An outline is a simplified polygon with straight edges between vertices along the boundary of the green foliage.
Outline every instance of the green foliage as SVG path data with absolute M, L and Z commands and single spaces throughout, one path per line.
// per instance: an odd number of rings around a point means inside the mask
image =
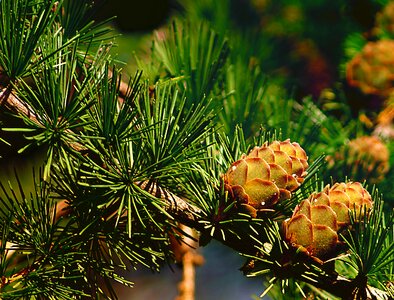
M 205 97 L 210 97 L 214 95 L 211 94 L 215 86 L 218 75 L 226 60 L 229 50 L 227 41 L 212 30 L 209 25 L 203 22 L 195 23 L 182 22 L 175 20 L 168 32 L 158 34 L 153 45 L 152 54 L 154 59 L 153 63 L 158 63 L 162 65 L 167 77 L 173 80 L 179 78 L 180 83 L 180 87 L 185 87 L 186 97 L 189 101 L 198 102 Z
M 137 125 L 138 120 L 137 111 L 133 108 L 135 99 L 139 97 L 143 85 L 140 80 L 142 72 L 138 72 L 135 77 L 130 79 L 125 97 L 120 104 L 118 102 L 121 77 L 117 68 L 109 69 L 107 64 L 101 79 L 98 83 L 97 88 L 90 91 L 90 97 L 95 100 L 89 112 L 90 125 L 87 129 L 88 135 L 102 139 L 103 146 L 107 147 L 115 145 L 118 141 L 130 141 L 133 137 L 133 127 Z
M 233 136 L 236 125 L 241 125 L 244 129 L 247 137 L 253 136 L 253 132 L 259 131 L 258 125 L 263 123 L 263 118 L 264 114 L 261 103 L 266 96 L 266 78 L 258 66 L 254 66 L 243 59 L 239 58 L 234 62 L 230 61 L 226 67 L 226 71 L 223 75 L 222 83 L 223 89 L 223 109 L 218 117 L 221 124 L 223 124 L 225 132 Z
M 29 196 L 24 194 L 23 188 L 19 185 L 19 189 L 15 191 L 12 187 L 7 189 L 2 183 L 1 188 L 5 196 L 1 198 L 1 229 L 3 233 L 1 242 L 2 248 L 2 255 L 1 275 L 4 280 L 1 286 L 1 294 L 3 299 L 14 299 L 36 295 L 40 297 L 51 299 L 65 299 L 77 295 L 84 295 L 83 289 L 72 287 L 78 281 L 84 282 L 83 277 L 78 267 L 82 262 L 83 256 L 78 252 L 77 245 L 70 238 L 70 221 L 55 220 L 54 201 L 49 199 L 49 188 L 44 182 Z M 22 258 L 24 263 L 19 262 Z
M 63 0 L 61 7 L 62 11 L 57 17 L 61 26 L 65 40 L 73 39 L 78 36 L 81 44 L 91 47 L 95 45 L 100 47 L 106 39 L 112 39 L 110 28 L 103 26 L 111 20 L 107 20 L 98 23 L 93 20 L 93 17 L 95 13 L 93 6 L 94 2 L 91 0 L 84 0 L 80 1 L 76 0 Z
M 274 37 L 274 32 L 266 29 L 250 30 L 259 18 L 248 3 L 243 12 L 252 13 L 250 23 L 240 27 L 241 20 L 229 18 L 236 4 L 226 1 L 184 1 L 184 17 L 174 19 L 168 28 L 156 32 L 149 61 L 137 60 L 142 69 L 125 83 L 122 70 L 113 65 L 111 31 L 105 27 L 106 22 L 91 22 L 92 2 L 87 0 L 41 1 L 0 1 L 0 72 L 1 88 L 8 87 L 9 94 L 2 93 L 2 103 L 11 99 L 23 124 L 1 130 L 23 132 L 25 141 L 19 152 L 35 149 L 45 149 L 45 164 L 30 195 L 19 181 L 17 190 L 1 182 L 0 215 L 0 290 L 2 299 L 34 298 L 38 299 L 117 298 L 112 281 L 132 286 L 121 274 L 141 267 L 159 271 L 164 263 L 173 260 L 169 237 L 181 238 L 178 223 L 183 222 L 199 231 L 202 246 L 214 238 L 236 250 L 249 261 L 242 269 L 246 275 L 268 278 L 266 293 L 305 296 L 309 293 L 331 298 L 313 286 L 328 288 L 319 282 L 333 282 L 341 275 L 365 290 L 366 284 L 393 293 L 383 283 L 393 280 L 393 215 L 386 218 L 380 198 L 374 192 L 375 206 L 370 216 L 357 220 L 353 214 L 351 230 L 343 237 L 347 255 L 335 263 L 316 261 L 301 249 L 295 249 L 284 240 L 281 224 L 284 219 L 291 216 L 295 206 L 313 192 L 321 189 L 331 176 L 346 177 L 338 168 L 324 174 L 324 153 L 331 155 L 350 138 L 366 131 L 352 115 L 344 101 L 321 103 L 310 97 L 291 96 L 279 86 L 286 85 L 273 70 L 278 67 L 277 61 L 267 61 L 274 47 L 292 36 L 312 37 L 316 35 L 315 28 L 308 32 L 303 21 L 289 31 L 289 36 Z M 265 211 L 254 218 L 239 209 L 224 187 L 223 176 L 231 164 L 255 147 L 271 141 L 287 139 L 300 143 L 310 157 L 308 173 L 301 187 L 292 193 L 292 197 Z M 363 44 L 360 35 L 354 34 L 346 44 L 348 58 Z M 307 1 L 303 11 L 312 11 L 323 3 Z M 289 1 L 296 7 L 301 8 L 299 1 Z M 344 269 L 345 264 L 352 266 L 352 273 Z M 358 285 L 362 277 L 364 286 Z
M 0 44 L 0 66 L 3 72 L 11 79 L 25 76 L 41 59 L 36 62 L 33 59 L 36 55 L 35 51 L 43 34 L 47 33 L 48 29 L 51 27 L 56 15 L 53 11 L 55 4 L 55 0 L 47 1 L 46 2 L 38 1 L 22 0 L 24 1 L 1 1 L 0 6 L 0 13 L 1 19 L 0 34 L 2 37 Z
M 229 1 L 224 0 L 216 1 L 204 0 L 198 1 L 187 0 L 183 1 L 178 1 L 185 11 L 186 16 L 194 21 L 206 20 L 212 24 L 214 29 L 223 35 L 227 32 L 230 27 L 231 22 L 231 18 L 229 18 L 230 8 L 231 5 Z
M 74 134 L 75 128 L 86 125 L 86 120 L 83 120 L 83 116 L 89 107 L 91 102 L 86 96 L 89 83 L 87 79 L 80 83 L 77 78 L 81 74 L 77 71 L 76 48 L 75 46 L 70 53 L 65 55 L 58 54 L 58 59 L 49 61 L 45 68 L 32 75 L 33 87 L 25 82 L 21 82 L 17 89 L 18 95 L 22 101 L 27 104 L 29 108 L 29 112 L 33 117 L 21 115 L 27 127 L 20 129 L 8 129 L 11 130 L 20 130 L 29 133 L 26 138 L 29 142 L 26 147 L 19 150 L 22 152 L 29 147 L 39 147 L 43 145 L 47 146 L 47 162 L 44 173 L 44 179 L 48 178 L 53 160 L 57 155 L 62 154 L 70 149 L 70 144 L 74 142 L 76 138 Z
M 375 200 L 373 211 L 369 217 L 365 212 L 363 216 L 360 212 L 355 211 L 351 216 L 352 227 L 353 229 L 343 236 L 344 239 L 349 246 L 350 252 L 349 258 L 344 261 L 357 271 L 357 277 L 365 277 L 376 284 L 380 282 L 389 282 L 393 280 L 393 275 L 391 271 L 394 266 L 394 248 L 393 231 L 394 213 L 392 212 L 386 215 L 383 209 L 383 201 L 376 194 L 379 192 L 375 191 L 373 192 Z
M 188 105 L 187 99 L 177 87 L 172 84 L 165 83 L 156 85 L 153 99 L 146 94 L 140 102 L 136 103 L 139 118 L 143 128 L 152 128 L 152 130 L 147 130 L 142 133 L 142 140 L 147 142 L 141 147 L 146 154 L 146 170 L 151 176 L 159 181 L 169 176 L 174 177 L 178 176 L 190 169 L 195 161 L 202 158 L 203 151 L 207 146 L 205 143 L 205 137 L 210 133 L 213 126 L 212 120 L 215 112 L 212 108 L 212 100 L 203 97 L 197 104 Z

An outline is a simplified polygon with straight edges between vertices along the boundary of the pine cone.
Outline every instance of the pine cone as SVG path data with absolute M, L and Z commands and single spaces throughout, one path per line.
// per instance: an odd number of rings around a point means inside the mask
M 382 11 L 377 14 L 376 19 L 376 26 L 374 29 L 375 33 L 380 36 L 388 36 L 386 35 L 393 37 L 394 35 L 394 2 L 390 2 L 390 3 L 386 5 Z
M 263 209 L 270 208 L 278 202 L 291 197 L 291 192 L 298 188 L 303 181 L 308 166 L 306 153 L 297 143 L 288 140 L 281 142 L 275 141 L 270 144 L 266 143 L 260 147 L 255 147 L 248 155 L 244 155 L 237 161 L 232 164 L 230 168 L 224 176 L 225 187 L 231 197 L 236 200 L 239 205 L 244 207 L 252 216 L 256 216 L 257 211 Z
M 372 183 L 376 183 L 382 180 L 389 170 L 389 164 L 390 154 L 386 145 L 376 136 L 363 136 L 352 140 L 344 147 L 332 156 L 327 156 L 326 158 L 329 168 L 334 168 L 339 166 L 344 173 L 354 180 L 358 180 L 360 181 L 367 180 Z
M 394 83 L 394 40 L 381 40 L 374 42 L 370 42 L 365 45 L 362 51 L 351 60 L 347 65 L 346 74 L 348 83 L 352 86 L 357 87 L 364 93 L 386 97 L 394 90 L 393 81 Z
M 354 180 L 367 180 L 372 183 L 376 183 L 382 180 L 389 170 L 389 162 L 390 154 L 386 145 L 376 136 L 362 136 L 351 141 L 333 156 L 327 156 L 328 167 L 333 167 L 340 166 L 343 172 Z
M 385 108 L 381 111 L 380 111 L 376 121 L 377 121 L 376 127 L 373 134 L 377 136 L 384 138 L 382 139 L 393 140 L 394 138 L 394 94 L 391 94 L 386 103 Z
M 376 182 L 380 181 L 389 170 L 389 151 L 387 147 L 378 137 L 372 136 L 363 136 L 356 139 L 350 141 L 348 145 L 349 149 L 349 158 L 347 162 L 349 166 L 353 168 L 353 172 L 357 172 L 357 169 L 362 169 L 362 173 L 367 175 L 369 180 L 372 182 Z
M 336 250 L 339 243 L 338 232 L 347 227 L 350 223 L 349 211 L 354 208 L 356 215 L 356 219 L 360 217 L 360 213 L 364 215 L 364 205 L 369 211 L 372 207 L 372 199 L 367 190 L 365 190 L 359 182 L 349 182 L 347 183 L 336 183 L 331 188 L 328 184 L 321 193 L 312 193 L 309 198 L 302 201 L 294 210 L 292 217 L 283 222 L 283 228 L 285 240 L 294 247 L 304 249 L 310 256 L 320 259 L 325 259 L 330 257 Z

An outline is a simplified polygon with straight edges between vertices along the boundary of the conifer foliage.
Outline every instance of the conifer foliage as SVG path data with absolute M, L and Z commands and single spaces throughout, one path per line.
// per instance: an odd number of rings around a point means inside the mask
M 0 102 L 2 111 L 16 118 L 15 122 L 1 124 L 1 130 L 23 139 L 22 143 L 2 138 L 0 142 L 20 153 L 39 150 L 45 153 L 45 162 L 39 169 L 31 170 L 35 188 L 28 189 L 16 173 L 12 184 L 6 180 L 0 182 L 0 299 L 116 299 L 115 282 L 131 287 L 139 282 L 130 282 L 125 274 L 144 267 L 158 272 L 163 265 L 174 262 L 171 239 L 193 238 L 180 224 L 198 230 L 199 245 L 204 246 L 215 238 L 247 259 L 242 269 L 246 276 L 260 277 L 267 288 L 262 295 L 269 292 L 279 299 L 290 295 L 301 297 L 307 293 L 322 296 L 362 299 L 391 299 L 394 295 L 394 266 L 393 213 L 387 212 L 380 192 L 364 183 L 341 182 L 326 188 L 323 152 L 348 138 L 341 136 L 356 126 L 352 123 L 345 126 L 335 116 L 325 112 L 309 98 L 301 100 L 292 99 L 277 86 L 268 83 L 261 69 L 263 57 L 241 48 L 238 41 L 252 39 L 239 32 L 229 35 L 225 17 L 219 25 L 197 18 L 177 17 L 154 38 L 149 58 L 138 58 L 139 70 L 128 79 L 113 55 L 114 35 L 107 22 L 92 21 L 93 2 L 89 0 L 0 0 Z M 263 40 L 255 49 L 262 49 L 268 44 Z M 193 5 L 190 1 L 185 1 L 185 11 Z

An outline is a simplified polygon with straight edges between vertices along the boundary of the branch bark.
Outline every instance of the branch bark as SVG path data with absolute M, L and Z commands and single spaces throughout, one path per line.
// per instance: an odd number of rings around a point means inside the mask
M 27 105 L 20 100 L 13 92 L 11 85 L 9 85 L 6 87 L 0 88 L 0 105 L 17 114 L 20 114 L 26 116 L 31 120 L 37 124 L 39 124 L 39 123 L 36 117 L 32 112 L 32 109 Z

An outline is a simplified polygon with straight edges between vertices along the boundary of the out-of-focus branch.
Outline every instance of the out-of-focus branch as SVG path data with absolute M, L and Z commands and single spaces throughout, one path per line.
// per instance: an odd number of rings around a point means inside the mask
M 195 300 L 195 267 L 201 265 L 203 262 L 203 257 L 192 250 L 189 250 L 184 254 L 182 259 L 183 273 L 182 281 L 179 283 L 178 288 L 179 294 L 175 300 Z
M 178 285 L 178 289 L 179 293 L 175 300 L 195 300 L 195 268 L 203 264 L 204 260 L 203 256 L 197 252 L 198 243 L 198 239 L 197 232 L 189 227 L 181 224 L 180 223 L 179 227 L 184 233 L 181 240 L 179 241 L 174 238 L 171 242 L 176 261 L 181 264 L 183 269 L 182 278 L 181 282 Z

